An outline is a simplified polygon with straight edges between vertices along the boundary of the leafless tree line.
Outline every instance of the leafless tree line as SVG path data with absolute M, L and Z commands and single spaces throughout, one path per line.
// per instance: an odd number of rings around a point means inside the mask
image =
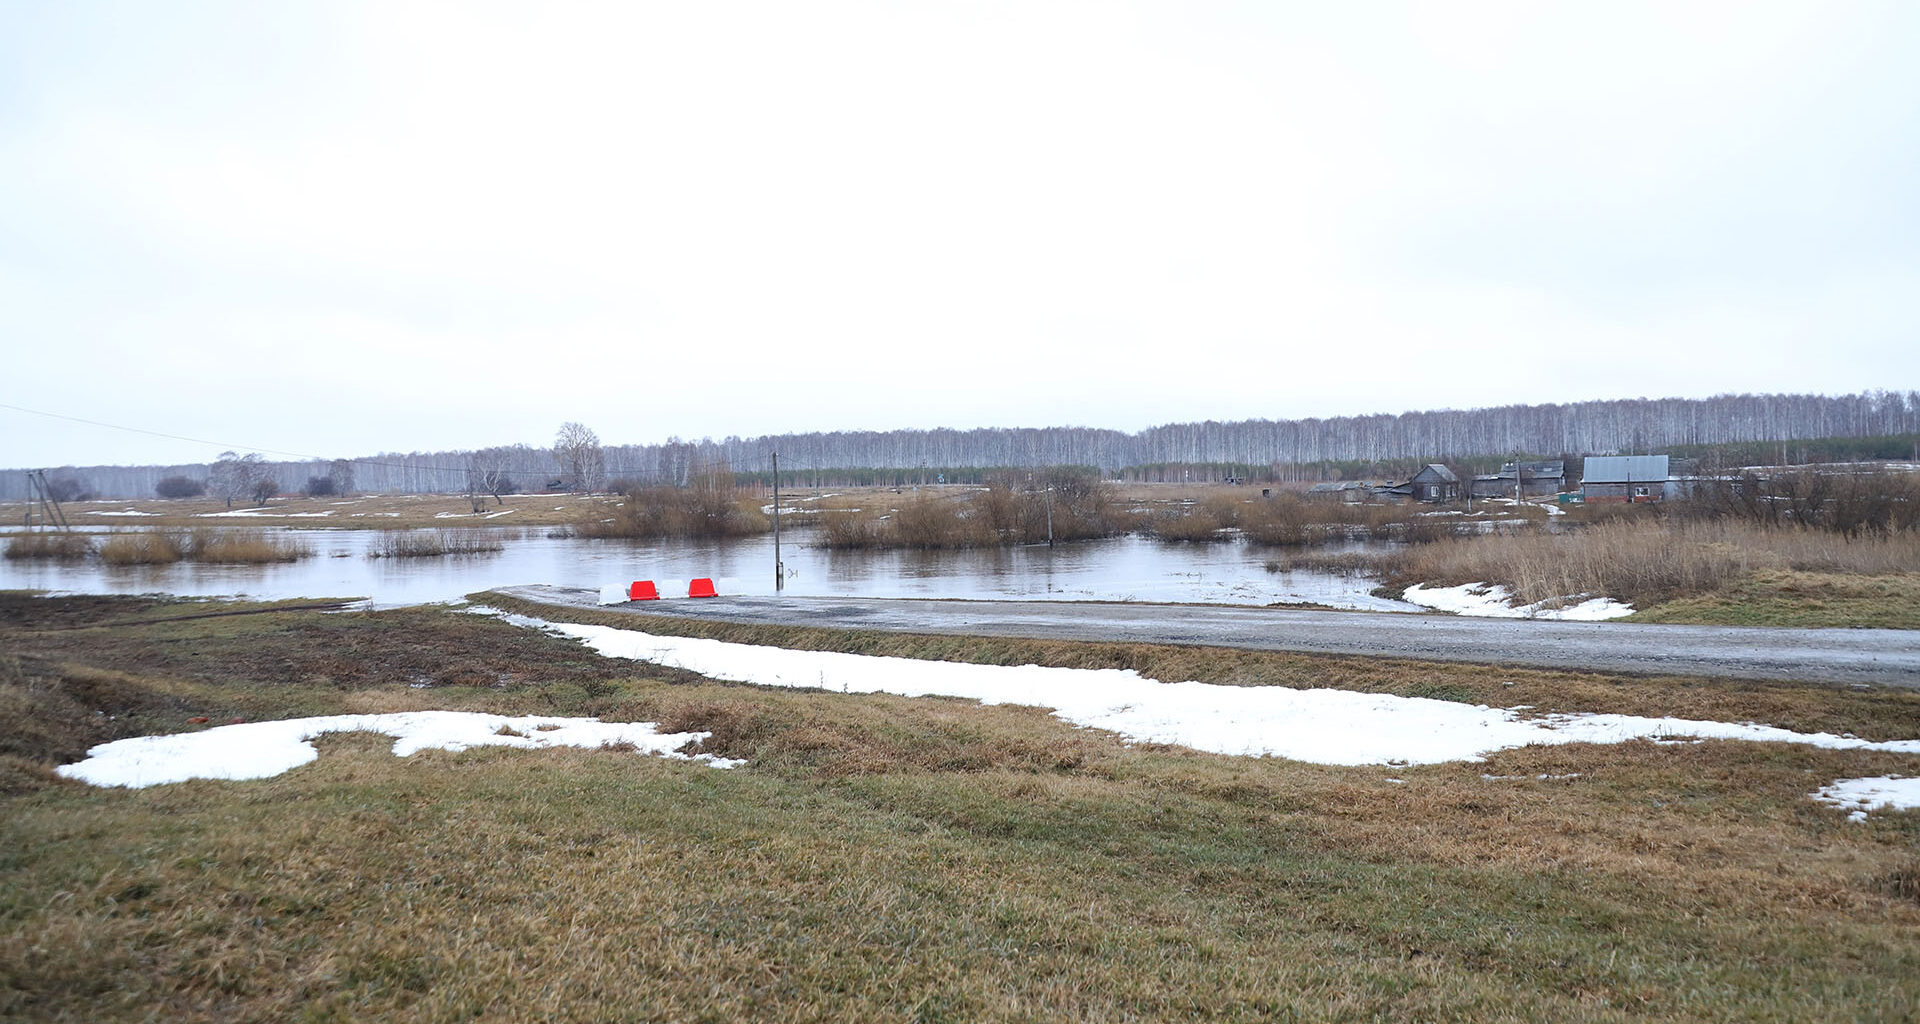
M 1134 433 L 1085 427 L 1005 428 L 824 432 L 690 441 L 675 437 L 654 445 L 604 445 L 583 424 L 568 424 L 551 448 L 515 446 L 468 451 L 384 453 L 349 463 L 357 480 L 340 491 L 455 493 L 468 486 L 472 460 L 477 456 L 523 488 L 597 488 L 612 480 L 683 485 L 704 466 L 726 465 L 743 472 L 765 471 L 770 452 L 779 451 L 783 468 L 799 471 L 844 467 L 1091 466 L 1111 474 L 1126 467 L 1163 464 L 1293 465 L 1332 461 L 1379 462 L 1530 453 L 1632 453 L 1672 445 L 1899 435 L 1920 433 L 1920 391 L 1871 391 L 1850 395 L 1726 395 L 1705 399 L 1634 399 L 1346 417 L 1169 424 Z M 211 466 L 204 465 L 68 467 L 60 472 L 101 497 L 145 497 L 166 476 L 208 477 Z M 262 471 L 285 482 L 311 478 L 329 463 L 262 462 Z M 0 472 L 0 500 L 25 498 L 25 476 Z

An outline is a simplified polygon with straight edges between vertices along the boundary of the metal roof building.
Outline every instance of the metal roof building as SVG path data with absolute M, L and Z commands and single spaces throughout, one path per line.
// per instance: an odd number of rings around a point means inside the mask
M 1633 456 L 1592 456 L 1584 459 L 1582 491 L 1584 499 L 1589 502 L 1622 501 L 1657 501 L 1669 496 L 1669 457 L 1664 455 L 1637 455 Z

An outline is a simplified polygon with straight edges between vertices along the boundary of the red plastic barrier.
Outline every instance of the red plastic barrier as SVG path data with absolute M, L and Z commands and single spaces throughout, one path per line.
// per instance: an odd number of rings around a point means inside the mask
M 634 581 L 629 588 L 629 601 L 658 600 L 659 596 L 657 589 L 652 580 Z
M 688 596 L 696 598 L 701 597 L 714 597 L 718 596 L 711 578 L 695 578 L 690 581 Z

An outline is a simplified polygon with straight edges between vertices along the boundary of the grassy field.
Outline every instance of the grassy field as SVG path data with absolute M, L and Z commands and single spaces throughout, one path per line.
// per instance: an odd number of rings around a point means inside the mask
M 1528 748 L 1473 763 L 1410 768 L 1334 768 L 1121 743 L 1029 708 L 729 686 L 604 658 L 543 634 L 439 608 L 342 613 L 144 599 L 0 597 L 0 772 L 8 826 L 0 834 L 0 1018 L 30 1020 L 1037 1020 L 1898 1020 L 1920 1010 L 1920 815 L 1881 815 L 1857 825 L 1806 797 L 1833 778 L 1915 770 L 1913 757 L 1738 743 Z M 1127 646 L 867 636 L 812 630 L 756 638 L 879 653 L 1099 664 L 1248 685 L 1329 685 L 1596 710 L 1724 713 L 1874 736 L 1920 734 L 1914 694 Z M 431 708 L 598 715 L 712 732 L 707 748 L 750 761 L 732 772 L 608 751 L 386 754 L 387 741 L 353 734 L 324 740 L 319 761 L 270 780 L 97 791 L 47 774 L 99 740 L 247 718 Z

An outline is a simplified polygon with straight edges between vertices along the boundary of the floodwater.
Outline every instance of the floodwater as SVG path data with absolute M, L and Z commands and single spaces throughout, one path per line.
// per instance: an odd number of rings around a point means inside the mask
M 287 530 L 315 552 L 299 562 L 270 565 L 109 566 L 94 560 L 72 563 L 0 560 L 0 588 L 86 593 L 164 593 L 193 596 L 243 596 L 261 599 L 360 597 L 382 606 L 447 601 L 493 587 L 529 584 L 594 587 L 643 579 L 655 580 L 663 597 L 684 596 L 692 577 L 713 577 L 721 594 L 766 595 L 774 593 L 774 543 L 770 536 L 723 542 L 641 541 L 558 538 L 508 531 L 502 552 L 475 555 L 417 558 L 370 558 L 378 531 Z M 934 552 L 902 551 L 831 552 L 811 545 L 808 530 L 787 533 L 781 554 L 787 569 L 786 594 L 807 595 L 1021 600 L 1136 601 L 1265 605 L 1278 602 L 1307 602 L 1349 609 L 1417 611 L 1416 606 L 1371 596 L 1369 580 L 1308 571 L 1267 572 L 1268 552 L 1241 543 L 1171 544 L 1133 536 L 1061 545 Z

